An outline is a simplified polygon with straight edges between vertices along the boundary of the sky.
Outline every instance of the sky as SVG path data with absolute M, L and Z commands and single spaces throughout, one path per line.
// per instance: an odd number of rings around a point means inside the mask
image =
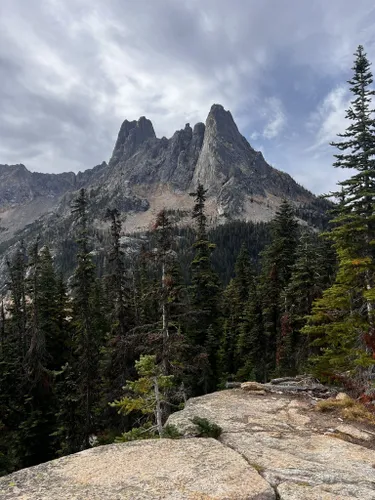
M 219 103 L 231 111 L 241 132 L 256 150 L 260 150 L 271 165 L 292 175 L 299 183 L 318 194 L 334 189 L 336 182 L 348 174 L 332 167 L 334 149 L 328 143 L 348 125 L 344 115 L 350 101 L 347 81 L 352 73 L 353 54 L 359 44 L 363 44 L 369 59 L 375 62 L 375 3 L 371 0 L 203 0 L 0 0 L 0 163 L 24 163 L 30 170 L 44 172 L 80 171 L 109 160 L 122 121 L 146 116 L 152 120 L 157 136 L 169 136 L 186 124 L 205 120 L 212 104 Z

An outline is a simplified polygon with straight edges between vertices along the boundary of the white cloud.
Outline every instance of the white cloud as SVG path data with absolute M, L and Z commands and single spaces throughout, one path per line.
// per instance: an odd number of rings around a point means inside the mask
M 310 119 L 307 123 L 307 128 L 315 135 L 314 144 L 308 148 L 311 151 L 327 146 L 336 137 L 338 133 L 342 133 L 348 125 L 346 118 L 346 111 L 350 103 L 350 98 L 347 86 L 340 85 L 330 91 L 314 112 L 310 115 Z
M 338 174 L 326 168 L 332 161 L 324 146 L 342 129 L 345 97 L 338 86 L 348 78 L 356 45 L 363 42 L 371 60 L 375 61 L 375 13 L 372 0 L 362 0 L 354 4 L 351 0 L 315 0 L 311 2 L 294 2 L 291 10 L 291 0 L 213 0 L 181 2 L 174 0 L 63 0 L 46 0 L 35 2 L 28 0 L 0 0 L 0 162 L 24 163 L 33 170 L 56 171 L 87 168 L 109 158 L 122 119 L 135 119 L 144 114 L 152 120 L 157 134 L 169 136 L 187 122 L 204 121 L 212 102 L 218 102 L 231 110 L 242 132 L 259 146 L 258 140 L 267 146 L 267 160 L 305 181 L 308 187 L 318 189 L 320 171 L 325 184 L 328 175 L 334 181 Z
M 287 122 L 282 103 L 279 98 L 274 97 L 266 99 L 266 107 L 264 113 L 268 120 L 268 121 L 263 130 L 263 137 L 267 139 L 273 139 L 280 135 L 281 132 L 285 129 Z

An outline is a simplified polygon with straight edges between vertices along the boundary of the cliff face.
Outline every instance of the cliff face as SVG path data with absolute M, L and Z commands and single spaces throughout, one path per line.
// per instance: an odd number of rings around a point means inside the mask
M 298 385 L 291 389 L 300 396 L 283 393 L 285 386 L 268 384 L 260 390 L 248 392 L 238 389 L 222 391 L 189 400 L 182 411 L 172 414 L 169 419 L 187 439 L 157 439 L 101 446 L 11 474 L 0 479 L 0 497 L 5 500 L 76 500 L 80 499 L 101 500 L 127 499 L 136 500 L 189 500 L 193 499 L 240 500 L 326 500 L 375 499 L 374 463 L 375 429 L 365 428 L 363 424 L 342 423 L 337 415 L 327 415 L 314 411 L 319 395 L 326 393 L 321 387 L 305 388 Z M 196 416 L 205 418 L 223 428 L 219 440 L 193 437 L 197 430 L 190 420 Z
M 122 174 L 134 191 L 142 187 L 146 197 L 150 197 L 155 188 L 162 185 L 176 202 L 173 195 L 190 192 L 200 182 L 209 190 L 208 195 L 212 204 L 213 216 L 237 217 L 260 220 L 269 220 L 273 215 L 281 199 L 286 198 L 298 204 L 313 202 L 313 195 L 293 181 L 290 176 L 275 169 L 268 165 L 260 152 L 256 152 L 239 132 L 230 112 L 225 110 L 221 105 L 213 104 L 205 124 L 201 123 L 196 124 L 193 129 L 187 124 L 184 129 L 178 131 L 169 139 L 156 139 L 151 122 L 142 117 L 138 122 L 125 121 L 122 126 L 110 162 L 109 179 L 112 185 Z
M 81 173 L 43 174 L 29 172 L 24 165 L 0 165 L 0 254 L 22 238 L 27 241 L 38 233 L 44 236 L 49 245 L 55 245 L 71 234 L 70 204 L 77 190 L 83 187 L 87 189 L 90 204 L 89 215 L 96 229 L 105 228 L 104 215 L 107 208 L 117 208 L 126 218 L 126 231 L 138 231 L 148 229 L 157 212 L 163 208 L 181 211 L 180 224 L 188 223 L 192 202 L 189 194 L 200 182 L 208 189 L 207 210 L 210 224 L 216 224 L 235 219 L 258 221 L 268 221 L 272 219 L 282 199 L 286 198 L 296 206 L 319 218 L 324 211 L 323 203 L 299 185 L 287 174 L 277 170 L 268 165 L 260 152 L 255 151 L 240 133 L 229 111 L 216 104 L 211 108 L 205 124 L 199 123 L 192 127 L 188 124 L 182 129 L 175 132 L 171 138 L 157 138 L 152 124 L 145 116 L 136 121 L 125 120 L 120 129 L 111 159 Z
M 0 208 L 7 207 L 13 205 L 20 205 L 25 204 L 39 197 L 56 197 L 66 192 L 75 188 L 76 182 L 76 177 L 74 173 L 50 174 L 33 173 L 27 170 L 22 163 L 17 165 L 0 165 Z

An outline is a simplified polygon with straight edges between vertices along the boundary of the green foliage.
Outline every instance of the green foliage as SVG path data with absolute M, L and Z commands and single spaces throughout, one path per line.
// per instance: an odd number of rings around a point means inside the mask
M 315 303 L 307 325 L 303 331 L 313 339 L 312 346 L 317 349 L 312 361 L 316 373 L 326 377 L 334 377 L 341 372 L 350 370 L 351 376 L 366 380 L 373 370 L 375 363 L 375 319 L 374 315 L 375 297 L 374 289 L 375 279 L 374 249 L 375 235 L 375 125 L 374 112 L 371 105 L 375 91 L 369 88 L 373 81 L 370 65 L 362 46 L 358 46 L 353 69 L 354 74 L 349 83 L 353 97 L 346 117 L 350 123 L 345 132 L 339 135 L 341 141 L 331 144 L 338 149 L 334 166 L 355 171 L 352 175 L 339 183 L 339 191 L 330 194 L 337 197 L 339 202 L 336 208 L 333 228 L 329 235 L 337 252 L 339 264 L 336 279 L 330 288 Z
M 273 222 L 272 230 L 273 240 L 263 253 L 259 292 L 261 300 L 263 329 L 264 333 L 263 366 L 262 379 L 266 380 L 273 374 L 283 373 L 280 365 L 283 348 L 284 338 L 282 334 L 281 319 L 285 309 L 281 299 L 284 290 L 287 286 L 292 274 L 292 267 L 295 261 L 295 256 L 298 240 L 298 226 L 293 208 L 287 201 L 283 201 Z
M 133 427 L 130 431 L 122 433 L 120 436 L 116 437 L 115 442 L 118 443 L 127 442 L 145 439 L 156 438 L 157 434 L 151 424 L 146 422 L 144 426 L 140 427 Z
M 181 434 L 176 426 L 172 424 L 164 425 L 162 437 L 164 438 L 173 439 L 178 439 L 183 437 L 183 435 Z
M 124 389 L 131 394 L 125 396 L 119 400 L 115 401 L 109 405 L 118 409 L 118 413 L 128 414 L 136 412 L 144 416 L 142 428 L 147 424 L 147 430 L 150 423 L 155 425 L 161 437 L 162 431 L 163 406 L 164 408 L 168 402 L 167 395 L 167 391 L 173 387 L 173 376 L 169 376 L 163 375 L 161 366 L 156 363 L 156 356 L 152 355 L 142 355 L 135 364 L 139 379 L 132 381 L 128 381 Z
M 92 197 L 82 188 L 73 203 L 71 219 L 66 222 L 67 237 L 53 258 L 47 247 L 40 248 L 39 239 L 29 252 L 21 243 L 9 265 L 9 294 L 0 306 L 0 474 L 101 444 L 159 437 L 180 438 L 179 430 L 172 425 L 163 426 L 171 412 L 180 409 L 186 399 L 225 386 L 226 380 L 266 380 L 272 373 L 298 371 L 306 359 L 307 344 L 299 334 L 314 301 L 332 281 L 335 265 L 328 245 L 309 233 L 300 237 L 293 208 L 284 201 L 272 225 L 235 221 L 208 229 L 205 209 L 206 191 L 200 184 L 194 194 L 193 215 L 194 228 L 173 226 L 173 213 L 163 210 L 158 214 L 152 231 L 136 239 L 141 242 L 139 254 L 124 251 L 122 244 L 124 214 L 113 208 L 107 211 L 108 230 L 94 231 L 88 219 L 88 206 Z M 346 296 L 332 304 L 334 314 L 339 313 L 347 326 L 347 307 L 363 305 L 366 298 L 372 301 L 372 289 L 362 294 L 358 284 L 368 263 L 364 258 L 357 262 L 358 273 L 346 275 L 344 267 L 351 266 L 350 255 L 340 269 L 340 279 L 351 279 L 337 292 Z M 363 361 L 363 352 L 353 350 L 354 337 L 345 336 L 347 344 L 337 342 L 338 331 L 330 333 L 328 326 L 328 336 L 310 334 L 318 342 L 309 350 L 329 353 L 319 357 L 321 363 L 331 362 L 334 355 Z M 219 438 L 221 427 L 197 416 L 193 421 L 201 436 Z M 298 213 L 320 224 L 318 214 L 324 201 L 313 207 L 299 206 Z M 363 328 L 363 316 L 351 314 L 352 328 Z M 93 237 L 101 243 L 102 250 L 93 254 Z M 323 316 L 324 327 L 333 322 L 332 316 Z M 72 220 L 76 242 L 68 235 Z M 353 296 L 347 301 L 347 286 L 354 290 Z M 103 205 L 94 212 L 100 214 L 107 207 Z
M 219 321 L 220 281 L 212 266 L 211 254 L 216 247 L 209 240 L 207 234 L 207 222 L 205 212 L 206 191 L 200 183 L 196 192 L 190 194 L 195 200 L 192 217 L 196 227 L 195 240 L 193 245 L 194 255 L 191 265 L 191 280 L 190 293 L 192 309 L 195 323 L 190 331 L 190 338 L 193 344 L 201 347 L 207 356 L 208 363 L 205 368 L 205 374 L 210 376 L 203 376 L 203 392 L 208 392 L 216 387 L 218 380 L 218 372 L 216 362 L 216 353 L 212 349 L 220 336 L 219 327 Z
M 216 424 L 209 421 L 208 419 L 196 416 L 190 419 L 193 424 L 197 426 L 198 430 L 198 437 L 211 437 L 215 439 L 219 438 L 222 432 L 222 428 Z

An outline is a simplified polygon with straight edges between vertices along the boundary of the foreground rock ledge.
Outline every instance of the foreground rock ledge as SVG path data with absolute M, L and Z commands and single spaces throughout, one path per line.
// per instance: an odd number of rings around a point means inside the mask
M 275 500 L 274 490 L 239 454 L 213 439 L 192 438 L 187 440 L 147 440 L 129 443 L 108 445 L 88 450 L 11 474 L 0 479 L 0 499 L 5 500 L 144 500 L 164 499 L 169 500 L 252 500 Z
M 366 429 L 359 422 L 344 424 L 338 416 L 320 413 L 313 410 L 317 400 L 308 393 L 303 394 L 299 397 L 288 394 L 275 394 L 269 393 L 261 395 L 256 391 L 234 389 L 213 393 L 208 395 L 190 399 L 184 409 L 171 415 L 167 423 L 175 425 L 182 434 L 187 437 L 196 435 L 197 429 L 191 421 L 196 416 L 203 417 L 220 426 L 223 432 L 219 439 L 224 445 L 240 454 L 274 488 L 280 500 L 375 500 L 375 436 L 374 429 Z

